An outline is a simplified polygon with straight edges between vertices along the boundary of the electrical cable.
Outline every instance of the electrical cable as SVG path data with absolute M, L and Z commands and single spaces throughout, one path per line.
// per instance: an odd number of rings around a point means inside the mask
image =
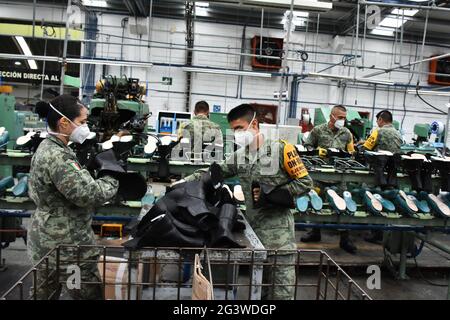
M 431 281 L 430 280 L 425 278 L 421 271 L 417 262 L 416 257 L 414 257 L 414 260 L 417 271 L 421 279 L 427 283 L 433 286 L 442 287 L 448 287 L 449 284 L 443 284 L 435 283 Z
M 440 112 L 442 115 L 446 115 L 447 113 L 443 111 L 442 110 L 435 107 L 422 98 L 420 94 L 419 93 L 418 88 L 419 90 L 419 81 L 416 86 L 416 93 L 420 100 L 421 100 L 426 104 L 435 110 Z
M 400 128 L 403 128 L 403 124 L 406 117 L 406 99 L 407 89 L 408 87 L 405 87 L 403 99 L 403 116 L 401 121 Z M 418 48 L 417 42 L 416 45 L 414 60 L 415 61 L 417 60 Z M 414 76 L 414 73 L 412 73 L 410 79 L 409 77 L 408 86 L 411 84 L 411 83 Z M 409 63 L 411 63 L 411 56 L 409 56 Z M 412 67 L 414 71 L 416 65 L 414 65 Z M 410 70 L 408 71 L 411 71 L 411 67 L 411 66 L 410 65 Z M 394 95 L 395 97 L 395 92 Z

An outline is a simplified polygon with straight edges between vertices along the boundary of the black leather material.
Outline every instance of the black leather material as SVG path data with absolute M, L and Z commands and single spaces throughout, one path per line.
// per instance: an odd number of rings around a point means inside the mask
M 122 198 L 122 199 L 127 201 L 136 200 L 140 200 L 145 194 L 147 190 L 147 184 L 145 179 L 139 172 L 126 172 L 116 157 L 112 149 L 97 154 L 90 168 L 98 170 L 97 179 L 107 175 L 114 177 L 119 181 L 119 188 L 118 193 Z
M 429 161 L 423 161 L 422 166 L 420 174 L 422 185 L 422 190 L 427 192 L 428 193 L 432 193 L 433 189 L 432 178 L 432 173 L 433 173 L 435 169 L 433 163 Z
M 125 169 L 121 166 L 116 157 L 114 151 L 110 149 L 106 151 L 98 153 L 94 159 L 93 169 L 98 169 L 98 178 L 99 178 L 105 175 L 110 175 L 115 177 L 119 174 L 126 173 Z
M 241 248 L 245 247 L 237 242 L 232 232 L 234 223 L 236 218 L 237 210 L 235 206 L 230 204 L 226 204 L 221 207 L 218 217 L 219 219 L 217 227 L 211 230 L 211 239 L 209 245 L 212 247 Z
M 175 227 L 168 215 L 163 215 L 153 221 L 150 221 L 142 231 L 142 235 L 137 237 L 122 244 L 122 245 L 128 249 L 138 249 L 144 247 L 202 247 L 204 244 L 204 237 L 190 237 L 183 234 Z
M 403 157 L 402 162 L 403 169 L 407 172 L 410 179 L 411 186 L 412 190 L 414 190 L 418 191 L 422 190 L 422 185 L 421 176 L 420 176 L 423 160 L 424 159 L 404 159 Z
M 450 162 L 442 161 L 434 160 L 436 161 L 432 161 L 432 162 L 435 167 L 439 172 L 440 179 L 441 183 L 441 190 L 444 191 L 450 191 Z
M 252 189 L 259 187 L 260 189 L 260 193 L 258 201 L 254 203 L 254 207 L 258 208 L 270 206 L 275 206 L 287 208 L 295 208 L 294 200 L 291 194 L 285 185 L 281 186 L 275 186 L 262 183 L 252 183 Z
M 385 167 L 387 164 L 389 160 L 389 156 L 385 155 L 377 155 L 365 153 L 366 158 L 372 169 L 374 171 L 375 179 L 376 186 L 381 186 L 379 187 L 385 188 L 388 184 L 387 179 L 384 173 Z
M 385 168 L 387 175 L 387 186 L 385 187 L 392 188 L 398 188 L 398 184 L 397 175 L 398 169 L 401 165 L 401 155 L 399 154 L 394 154 L 393 156 L 389 158 L 386 164 Z

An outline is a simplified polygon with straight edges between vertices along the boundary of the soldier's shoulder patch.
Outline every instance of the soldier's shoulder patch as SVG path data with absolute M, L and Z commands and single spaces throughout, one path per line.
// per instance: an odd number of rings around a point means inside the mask
M 77 171 L 80 171 L 81 169 L 81 168 L 77 161 L 73 160 L 69 160 L 68 162 L 67 160 L 67 163 L 70 169 Z
M 285 142 L 283 149 L 283 162 L 284 168 L 291 178 L 295 179 L 299 179 L 304 177 L 308 175 L 308 172 L 301 159 L 294 145 Z
M 365 142 L 363 146 L 367 149 L 369 150 L 373 150 L 377 142 L 378 136 L 378 129 L 375 129 L 368 138 Z

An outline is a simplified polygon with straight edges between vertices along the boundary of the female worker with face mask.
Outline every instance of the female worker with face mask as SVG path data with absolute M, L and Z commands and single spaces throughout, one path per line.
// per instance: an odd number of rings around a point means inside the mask
M 48 136 L 39 146 L 31 161 L 29 184 L 29 195 L 36 205 L 36 211 L 32 214 L 28 234 L 28 253 L 33 265 L 37 264 L 49 251 L 59 245 L 68 244 L 71 248 L 60 247 L 58 273 L 55 253 L 50 256 L 47 271 L 44 262 L 38 269 L 36 287 L 30 291 L 32 295 L 36 291 L 37 299 L 58 299 L 63 288 L 74 299 L 103 299 L 103 291 L 97 267 L 98 251 L 92 248 L 73 249 L 77 245 L 95 245 L 94 235 L 91 227 L 93 208 L 102 205 L 114 197 L 118 191 L 119 183 L 116 179 L 108 175 L 95 180 L 88 171 L 81 167 L 74 152 L 68 146 L 69 141 L 82 144 L 90 133 L 87 123 L 88 109 L 77 99 L 70 95 L 62 95 L 53 99 L 50 103 L 41 102 L 36 105 L 36 112 L 47 121 Z M 79 279 L 67 282 L 62 279 L 73 274 L 80 275 Z M 86 282 L 98 282 L 98 284 L 86 284 Z

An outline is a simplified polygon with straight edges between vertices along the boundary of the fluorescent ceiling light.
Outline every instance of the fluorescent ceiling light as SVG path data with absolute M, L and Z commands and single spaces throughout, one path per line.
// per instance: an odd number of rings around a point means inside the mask
M 209 6 L 209 2 L 205 2 L 199 1 L 201 2 L 195 2 L 195 15 L 200 16 L 208 16 L 209 14 L 208 10 Z
M 208 68 L 186 67 L 182 67 L 182 70 L 186 72 L 208 73 L 212 74 L 233 75 L 237 75 L 257 77 L 272 77 L 271 73 L 257 72 L 250 71 L 230 70 L 216 69 Z
M 209 7 L 209 2 L 200 1 L 196 1 L 198 2 L 195 2 L 196 7 L 200 7 L 207 8 Z
M 394 36 L 394 31 L 399 28 L 405 23 L 411 19 L 419 10 L 413 9 L 400 9 L 394 8 L 389 15 L 382 20 L 376 28 L 371 31 L 372 34 L 380 35 L 385 36 Z
M 16 39 L 21 49 L 23 54 L 26 56 L 31 56 L 33 55 L 27 43 L 23 37 L 21 36 L 15 36 Z M 37 70 L 38 68 L 35 60 L 27 60 L 29 67 L 33 70 Z
M 391 13 L 392 14 L 400 16 L 400 20 L 402 15 L 410 17 L 414 16 L 419 10 L 415 9 L 398 9 L 396 8 L 392 10 Z
M 209 15 L 208 10 L 207 8 L 201 7 L 196 7 L 195 10 L 195 15 L 200 16 L 207 16 Z
M 106 7 L 108 6 L 107 1 L 101 0 L 83 0 L 82 3 L 84 6 L 99 7 Z
M 394 31 L 392 30 L 388 30 L 381 28 L 374 28 L 370 33 L 372 34 L 384 36 L 394 36 Z
M 331 2 L 322 2 L 311 0 L 293 0 L 293 6 L 294 10 L 301 10 L 322 11 L 326 11 L 330 10 L 333 6 Z M 238 3 L 242 5 L 248 5 L 261 7 L 261 6 L 265 7 L 280 8 L 290 9 L 291 5 L 291 0 L 239 0 Z
M 309 13 L 308 12 L 300 11 L 293 11 L 293 13 L 292 24 L 296 26 L 302 26 L 306 24 L 306 21 L 309 15 Z M 284 16 L 281 22 L 283 25 L 287 23 L 288 21 L 289 16 L 290 12 L 288 9 L 284 14 Z
M 441 91 L 423 90 L 418 90 L 418 93 L 421 95 L 427 95 L 440 96 L 444 96 L 449 97 L 450 95 L 450 91 L 445 92 Z M 417 93 L 415 89 L 408 89 L 407 92 L 408 94 L 412 94 L 416 95 Z

